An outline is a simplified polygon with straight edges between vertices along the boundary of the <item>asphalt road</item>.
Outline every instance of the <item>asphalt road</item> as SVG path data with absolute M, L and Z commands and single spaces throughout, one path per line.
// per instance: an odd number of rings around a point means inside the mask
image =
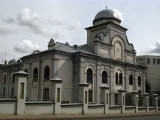
M 142 116 L 144 117 L 140 116 L 138 117 L 127 117 L 113 118 L 105 118 L 107 119 L 103 118 L 95 118 L 97 119 L 92 118 L 92 119 L 97 120 L 160 120 L 160 116 Z M 82 119 L 85 120 L 91 120 L 91 118 L 89 119 Z
M 122 114 L 106 115 L 99 114 L 91 115 L 81 115 L 83 114 L 77 115 L 0 115 L 0 120 L 160 120 L 160 113 L 149 113 L 151 114 L 147 113 L 148 114 L 144 113 L 146 114 Z

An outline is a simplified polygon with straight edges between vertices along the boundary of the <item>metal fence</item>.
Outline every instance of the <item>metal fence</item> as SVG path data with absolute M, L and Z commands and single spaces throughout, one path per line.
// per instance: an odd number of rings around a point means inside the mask
M 139 93 L 138 100 L 138 106 L 140 107 L 144 106 L 144 96 L 140 94 Z
M 27 83 L 27 91 L 26 100 L 29 101 L 54 101 L 53 97 L 54 95 L 54 87 L 53 83 L 49 82 L 47 82 L 40 84 L 37 82 L 33 82 L 31 83 Z M 67 102 L 71 101 L 72 97 L 72 88 L 63 88 L 62 91 L 62 102 L 65 103 L 69 103 Z
M 126 106 L 134 106 L 133 99 L 132 97 L 134 96 L 130 93 L 127 93 L 126 96 Z
M 155 103 L 153 96 L 149 95 L 149 105 L 150 107 L 154 107 L 155 105 L 154 101 Z
M 37 82 L 33 82 L 31 83 L 27 83 L 27 91 L 26 100 L 29 101 L 49 101 L 53 100 L 50 96 L 50 92 L 54 91 L 52 90 L 53 88 L 52 89 L 53 84 L 51 83 L 45 83 L 41 84 Z

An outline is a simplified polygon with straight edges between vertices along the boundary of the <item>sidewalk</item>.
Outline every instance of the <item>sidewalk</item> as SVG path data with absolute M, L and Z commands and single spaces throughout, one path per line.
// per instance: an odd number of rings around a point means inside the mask
M 103 114 L 87 115 L 81 115 L 83 114 L 75 115 L 0 115 L 0 120 L 55 120 L 60 119 L 58 120 L 76 119 L 90 119 L 105 118 L 113 118 L 126 117 L 130 117 L 145 116 L 153 116 L 160 115 L 160 113 L 137 113 L 139 114 L 135 113 L 137 114 L 105 114 L 107 115 Z

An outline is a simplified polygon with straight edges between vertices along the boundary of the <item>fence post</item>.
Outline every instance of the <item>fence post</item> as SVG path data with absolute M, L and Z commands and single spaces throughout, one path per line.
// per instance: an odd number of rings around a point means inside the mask
M 121 112 L 121 113 L 125 113 L 125 91 L 127 90 L 123 89 L 116 90 L 118 91 L 118 104 L 122 105 Z
M 149 94 L 148 93 L 144 93 L 143 95 L 144 97 L 143 101 L 144 99 L 143 103 L 145 107 L 146 105 L 146 111 L 148 114 L 149 110 Z
M 54 93 L 53 98 L 55 103 L 54 106 L 54 113 L 52 114 L 61 114 L 61 101 L 62 97 L 61 99 L 62 95 L 62 84 L 63 80 L 57 77 L 56 78 L 50 79 L 50 80 L 54 86 L 53 88 L 54 90 L 53 95 Z
M 23 71 L 20 71 L 13 74 L 14 75 L 15 83 L 16 83 L 15 86 L 16 84 L 15 88 L 15 92 L 17 100 L 16 113 L 17 115 L 22 114 L 24 114 L 25 108 L 26 93 L 26 84 L 28 73 L 27 73 Z
M 139 112 L 138 111 L 138 91 L 133 91 L 132 93 L 132 97 L 133 103 L 135 106 L 135 113 Z
M 82 114 L 84 114 L 88 113 L 88 88 L 89 84 L 87 83 L 81 83 L 77 84 L 79 85 L 79 102 L 82 103 L 83 103 L 82 112 Z
M 155 107 L 155 112 L 158 112 L 158 95 L 157 94 L 153 94 L 154 99 L 153 97 L 154 100 L 153 103 Z
M 104 114 L 108 114 L 106 113 L 109 112 L 109 108 L 108 110 L 109 106 L 109 86 L 103 86 L 105 87 L 100 87 L 101 89 L 101 101 L 100 99 L 101 104 L 104 104 L 105 105 L 104 110 Z

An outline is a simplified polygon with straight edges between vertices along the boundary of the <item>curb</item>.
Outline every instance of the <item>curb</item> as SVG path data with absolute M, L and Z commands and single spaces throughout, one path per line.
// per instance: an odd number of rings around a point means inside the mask
M 109 114 L 103 115 L 105 114 L 90 115 L 91 114 L 85 115 L 80 114 L 82 115 L 0 115 L 0 120 L 58 120 L 56 119 L 60 120 L 64 120 L 65 118 L 65 120 L 69 119 L 67 120 L 76 119 L 102 119 L 106 118 L 104 119 L 109 118 L 123 118 L 136 117 L 151 116 L 160 116 L 160 113 L 148 113 L 144 114 Z

